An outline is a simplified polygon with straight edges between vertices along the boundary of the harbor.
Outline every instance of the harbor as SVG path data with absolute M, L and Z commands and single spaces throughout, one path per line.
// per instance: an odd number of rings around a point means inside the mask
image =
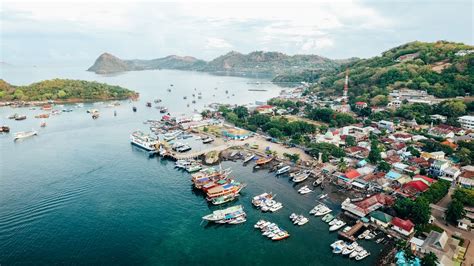
M 158 97 L 145 89 L 141 94 L 143 98 L 137 102 L 124 102 L 112 108 L 106 103 L 92 104 L 86 103 L 78 108 L 66 105 L 62 108 L 74 110 L 49 117 L 46 128 L 39 128 L 40 119 L 34 119 L 35 115 L 47 113 L 43 110 L 5 107 L 0 110 L 1 116 L 5 118 L 14 113 L 27 115 L 27 120 L 9 122 L 11 132 L 36 130 L 38 135 L 14 142 L 12 133 L 0 135 L 3 151 L 8 157 L 0 161 L 0 167 L 12 175 L 5 177 L 2 193 L 9 204 L 0 207 L 3 214 L 0 226 L 1 249 L 9 252 L 9 261 L 23 261 L 19 255 L 24 249 L 39 263 L 50 263 L 49 258 L 60 259 L 73 256 L 87 249 L 87 255 L 81 257 L 81 263 L 106 263 L 105 258 L 114 256 L 123 263 L 133 264 L 150 263 L 187 263 L 204 264 L 217 253 L 240 264 L 285 263 L 320 264 L 331 259 L 338 263 L 359 263 L 333 254 L 328 246 L 338 238 L 337 233 L 331 233 L 327 224 L 318 217 L 307 214 L 320 200 L 336 213 L 340 213 L 340 202 L 329 186 L 313 186 L 316 177 L 311 176 L 296 184 L 290 175 L 300 170 L 284 159 L 276 159 L 259 169 L 255 168 L 257 158 L 266 157 L 267 147 L 281 155 L 285 152 L 296 153 L 298 149 L 271 142 L 257 135 L 247 139 L 226 141 L 213 135 L 214 141 L 208 144 L 202 143 L 202 137 L 211 134 L 200 131 L 183 133 L 194 135 L 190 138 L 175 140 L 192 146 L 190 151 L 174 154 L 183 157 L 166 158 L 130 144 L 130 135 L 137 130 L 151 135 L 150 124 L 142 123 L 152 119 L 159 120 L 164 115 L 155 108 L 146 107 L 146 103 Z M 220 162 L 201 168 L 231 169 L 231 178 L 246 185 L 232 202 L 215 205 L 200 191 L 195 189 L 191 180 L 192 174 L 176 168 L 176 160 L 195 159 L 204 164 L 205 154 L 213 151 L 220 152 Z M 246 215 L 245 222 L 238 224 L 205 223 L 202 218 L 216 211 L 241 204 Z M 269 240 L 253 227 L 262 218 L 276 224 L 289 233 L 289 237 L 278 241 Z M 252 203 L 252 198 L 265 192 L 273 194 L 282 207 L 274 212 L 257 209 Z M 372 253 L 363 263 L 374 262 L 382 246 L 368 240 L 363 246 Z M 309 221 L 301 226 L 295 225 L 289 217 L 293 213 L 306 217 Z M 166 97 L 160 97 L 164 101 L 152 105 L 168 106 L 172 115 L 178 112 Z M 85 111 L 97 109 L 101 116 L 95 120 Z M 314 192 L 300 195 L 297 189 L 307 186 Z M 289 164 L 292 169 L 279 175 L 275 172 Z M 220 243 L 211 251 L 204 243 Z M 228 246 L 233 246 L 246 256 L 228 250 Z M 95 242 L 94 249 L 87 248 L 86 243 Z M 47 233 L 58 228 L 62 228 L 53 236 Z M 38 247 L 36 239 L 41 239 L 45 246 Z M 177 249 L 185 240 L 186 250 Z M 309 158 L 304 152 L 299 151 L 302 159 Z M 124 254 L 143 254 L 147 256 L 129 256 Z M 170 256 L 165 259 L 161 256 L 164 252 Z M 16 190 L 7 189 L 9 185 L 15 186 Z M 74 237 L 68 233 L 74 227 Z M 52 251 L 62 249 L 61 255 Z M 287 256 L 288 249 L 295 255 Z M 70 226 L 63 228 L 66 221 Z M 330 194 L 321 200 L 323 194 Z M 50 254 L 48 258 L 39 255 Z M 63 163 L 58 169 L 57 162 Z M 11 241 L 18 238 L 23 241 Z

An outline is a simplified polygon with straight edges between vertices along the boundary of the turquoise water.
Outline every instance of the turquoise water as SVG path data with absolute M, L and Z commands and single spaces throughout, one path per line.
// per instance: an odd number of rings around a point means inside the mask
M 131 103 L 125 102 L 117 108 L 118 116 L 113 116 L 113 109 L 101 107 L 101 118 L 93 121 L 85 111 L 89 106 L 46 119 L 48 127 L 39 130 L 40 120 L 32 118 L 39 110 L 0 108 L 0 124 L 8 123 L 14 132 L 35 129 L 39 131 L 39 136 L 14 143 L 12 133 L 0 136 L 0 264 L 63 264 L 196 265 L 222 264 L 231 265 L 313 265 L 342 264 L 369 265 L 374 263 L 379 246 L 372 242 L 360 242 L 374 254 L 360 263 L 331 253 L 329 246 L 336 238 L 336 233 L 328 233 L 328 226 L 315 217 L 310 217 L 310 222 L 302 227 L 293 226 L 288 217 L 291 212 L 306 213 L 313 207 L 320 192 L 300 196 L 287 177 L 278 178 L 264 170 L 254 173 L 251 166 L 243 167 L 240 162 L 225 162 L 222 167 L 231 167 L 237 180 L 248 184 L 236 204 L 243 204 L 248 216 L 248 222 L 238 225 L 210 225 L 201 222 L 201 217 L 220 207 L 209 206 L 200 192 L 192 189 L 189 174 L 174 170 L 174 162 L 151 157 L 129 144 L 128 139 L 130 132 L 136 129 L 147 129 L 144 120 L 159 117 L 157 109 L 144 107 L 146 101 L 159 97 L 172 112 L 191 112 L 183 106 L 182 96 L 191 94 L 195 87 L 203 91 L 203 100 L 197 104 L 203 106 L 213 101 L 243 103 L 264 99 L 278 94 L 280 89 L 270 84 L 257 85 L 268 87 L 268 92 L 247 92 L 248 88 L 258 86 L 243 78 L 213 76 L 202 73 L 171 71 L 154 71 L 134 72 L 108 77 L 97 76 L 77 68 L 25 69 L 2 70 L 2 77 L 14 84 L 24 84 L 52 77 L 77 78 L 107 82 L 133 88 L 142 94 L 137 113 L 131 112 Z M 270 241 L 253 228 L 253 223 L 262 218 L 276 222 L 290 232 L 290 238 L 279 242 Z M 270 191 L 277 194 L 276 199 L 285 205 L 278 213 L 262 213 L 251 206 L 250 200 L 254 195 Z M 7 121 L 7 116 L 14 112 L 29 114 L 26 121 Z M 210 94 L 214 87 L 239 95 L 228 99 L 224 92 L 214 97 Z M 174 84 L 173 93 L 167 94 L 166 89 L 170 83 Z M 337 209 L 338 205 L 327 199 L 327 204 Z

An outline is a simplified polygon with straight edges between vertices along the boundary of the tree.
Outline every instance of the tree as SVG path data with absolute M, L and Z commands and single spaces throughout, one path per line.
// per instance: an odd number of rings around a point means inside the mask
M 435 253 L 431 252 L 430 252 L 424 256 L 421 260 L 421 264 L 424 266 L 434 266 L 438 265 L 439 260 Z
M 346 171 L 348 167 L 346 161 L 345 163 L 344 158 L 341 158 L 339 163 L 338 164 L 338 169 L 340 172 L 344 172 Z
M 447 221 L 448 221 L 454 224 L 465 215 L 465 212 L 464 207 L 461 201 L 456 200 L 458 199 L 453 199 L 455 200 L 452 200 L 450 204 L 449 204 L 445 214 L 446 216 Z
M 368 158 L 369 162 L 373 163 L 374 164 L 378 163 L 381 159 L 381 156 L 380 151 L 378 147 L 378 143 L 376 141 L 372 141 L 371 148 Z
M 375 106 L 386 106 L 388 104 L 388 100 L 387 96 L 383 95 L 378 95 L 371 99 L 371 104 Z
M 407 151 L 411 153 L 412 156 L 416 157 L 420 157 L 421 154 L 420 151 L 416 149 L 416 148 L 412 146 L 408 146 L 407 149 Z
M 268 130 L 268 134 L 272 137 L 275 138 L 279 138 L 283 137 L 283 133 L 278 129 L 276 128 L 272 128 Z
M 284 156 L 294 163 L 297 163 L 298 162 L 300 158 L 299 154 L 296 153 L 292 154 L 284 153 L 283 156 Z
M 241 119 L 248 117 L 249 115 L 248 109 L 244 106 L 239 106 L 235 108 L 234 108 L 233 112 Z
M 381 160 L 383 161 L 380 161 L 377 167 L 378 170 L 383 172 L 387 172 L 390 171 L 391 167 L 391 165 L 385 161 Z
M 437 112 L 441 114 L 450 117 L 458 117 L 464 115 L 466 112 L 467 107 L 465 103 L 463 101 L 457 100 L 449 100 L 447 101 L 441 102 L 437 107 Z
M 411 215 L 410 215 L 413 222 L 417 225 L 424 226 L 422 225 L 428 224 L 431 214 L 431 210 L 430 203 L 427 199 L 422 196 L 420 196 L 415 200 L 414 204 Z
M 355 146 L 357 145 L 356 140 L 356 138 L 354 136 L 348 135 L 345 140 L 346 146 L 351 147 Z
M 57 94 L 58 97 L 61 98 L 65 98 L 67 95 L 67 93 L 63 90 L 59 90 L 59 92 Z

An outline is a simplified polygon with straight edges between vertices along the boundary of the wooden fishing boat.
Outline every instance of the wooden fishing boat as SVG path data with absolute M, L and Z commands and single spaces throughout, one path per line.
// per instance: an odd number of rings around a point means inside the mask
M 273 157 L 264 157 L 262 158 L 261 158 L 256 161 L 256 165 L 260 165 L 258 166 L 266 164 L 270 162 L 275 158 Z

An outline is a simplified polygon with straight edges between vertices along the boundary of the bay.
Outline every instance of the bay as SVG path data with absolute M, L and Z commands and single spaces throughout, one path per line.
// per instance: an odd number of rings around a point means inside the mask
M 265 80 L 259 80 L 236 77 L 214 76 L 204 73 L 165 70 L 129 72 L 111 76 L 99 76 L 77 67 L 8 67 L 1 70 L 1 78 L 17 86 L 51 78 L 66 78 L 92 80 L 119 85 L 138 91 L 141 97 L 139 102 L 130 103 L 126 101 L 114 109 L 91 104 L 46 120 L 47 128 L 39 129 L 39 120 L 32 117 L 42 111 L 23 108 L 0 107 L 0 124 L 9 124 L 13 132 L 36 129 L 40 132 L 37 137 L 13 142 L 12 133 L 0 136 L 0 265 L 19 264 L 107 264 L 142 265 L 205 265 L 214 264 L 237 265 L 328 265 L 373 264 L 381 247 L 372 242 L 360 242 L 373 253 L 361 263 L 331 253 L 329 246 L 337 237 L 320 218 L 310 217 L 310 222 L 302 227 L 295 227 L 287 217 L 293 212 L 305 214 L 315 205 L 320 191 L 303 196 L 299 195 L 288 177 L 278 177 L 264 170 L 253 172 L 251 166 L 243 167 L 240 162 L 224 162 L 223 167 L 232 167 L 234 178 L 247 184 L 236 204 L 243 204 L 249 219 L 245 224 L 231 226 L 209 225 L 201 222 L 201 217 L 221 207 L 210 206 L 199 192 L 192 189 L 189 174 L 175 170 L 173 162 L 153 157 L 130 145 L 128 136 L 135 129 L 148 130 L 143 121 L 161 117 L 156 108 L 145 108 L 145 103 L 159 97 L 172 114 L 189 113 L 213 102 L 242 104 L 265 100 L 278 94 L 281 89 Z M 279 242 L 271 242 L 252 226 L 258 219 L 266 219 L 279 224 L 290 232 L 290 238 Z M 285 205 L 278 213 L 262 213 L 251 206 L 251 197 L 264 192 L 277 193 L 276 199 Z M 26 121 L 8 121 L 7 116 L 15 112 L 29 115 Z M 95 121 L 84 111 L 89 108 L 99 108 L 102 116 Z M 193 106 L 191 93 L 202 92 L 202 98 Z M 339 203 L 326 200 L 327 204 L 338 212 Z M 268 89 L 263 92 L 247 91 L 256 87 Z M 138 107 L 137 114 L 131 111 L 132 104 Z M 118 113 L 117 117 L 112 116 L 115 109 Z

